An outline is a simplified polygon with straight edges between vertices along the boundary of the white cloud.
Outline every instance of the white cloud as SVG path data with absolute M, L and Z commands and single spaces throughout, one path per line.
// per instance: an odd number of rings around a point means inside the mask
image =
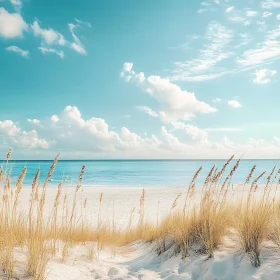
M 29 123 L 37 125 L 40 124 L 40 120 L 36 119 L 28 119 L 28 121 Z
M 186 134 L 190 136 L 192 140 L 195 140 L 199 142 L 200 143 L 207 143 L 208 141 L 208 135 L 207 131 L 199 128 L 195 126 L 190 124 L 186 124 L 182 122 L 173 122 L 171 123 L 175 129 L 183 130 L 185 133 Z
M 229 106 L 235 109 L 240 108 L 243 106 L 236 100 L 229 100 L 228 103 Z
M 277 40 L 269 38 L 268 38 L 262 43 L 258 44 L 256 48 L 253 48 L 246 51 L 242 54 L 242 58 L 237 59 L 237 63 L 243 66 L 248 66 L 259 65 L 279 58 L 280 54 L 280 42 Z
M 33 130 L 27 132 L 18 127 L 17 124 L 10 120 L 6 120 L 4 121 L 0 121 L 0 134 L 3 138 L 4 142 L 10 146 L 28 149 L 47 149 L 49 146 L 48 142 L 44 139 L 43 138 L 39 138 L 38 135 L 37 131 Z
M 91 23 L 80 20 L 76 18 L 75 17 L 75 21 L 81 26 L 86 26 L 90 28 L 92 27 Z
M 131 72 L 131 71 L 133 67 L 133 63 L 131 63 L 127 62 L 123 64 L 123 71 L 126 72 Z
M 8 39 L 18 37 L 22 37 L 24 31 L 27 31 L 28 27 L 27 23 L 24 20 L 20 14 L 16 13 L 10 13 L 3 8 L 1 6 L 0 11 L 0 36 L 1 36 Z
M 233 6 L 231 6 L 226 9 L 226 13 L 229 13 L 234 10 L 235 7 Z
M 7 51 L 16 53 L 24 57 L 28 57 L 29 53 L 29 51 L 25 50 L 22 49 L 16 46 L 10 46 L 6 48 Z
M 242 23 L 244 24 L 242 25 L 247 26 L 251 24 L 251 22 L 247 20 Z
M 66 40 L 65 40 L 63 35 L 60 33 L 51 28 L 47 29 L 45 29 L 41 28 L 37 20 L 35 20 L 31 26 L 35 36 L 41 37 L 41 40 L 42 38 L 44 44 L 51 45 L 58 45 L 63 46 L 66 44 Z
M 257 11 L 249 10 L 247 11 L 246 12 L 246 16 L 249 17 L 254 17 L 258 15 L 258 12 Z
M 217 97 L 218 98 L 213 99 L 212 101 L 213 103 L 217 103 L 223 101 L 221 99 Z
M 64 52 L 60 50 L 54 49 L 53 47 L 49 47 L 55 45 L 61 47 L 68 47 L 77 52 L 84 55 L 87 54 L 85 47 L 82 44 L 80 40 L 76 35 L 74 31 L 77 27 L 85 26 L 90 27 L 91 27 L 90 23 L 86 22 L 82 22 L 81 20 L 75 19 L 76 23 L 77 24 L 70 23 L 68 24 L 68 28 L 74 40 L 74 42 L 70 42 L 66 40 L 62 34 L 51 28 L 46 29 L 42 28 L 37 20 L 35 20 L 31 26 L 32 29 L 35 36 L 40 37 L 41 37 L 42 41 L 42 45 L 40 48 L 43 54 L 47 53 L 48 52 L 56 53 L 58 55 L 62 58 L 64 57 Z
M 134 81 L 142 89 L 146 92 L 154 99 L 159 103 L 161 107 L 161 111 L 156 113 L 159 115 L 164 116 L 165 119 L 168 118 L 170 122 L 180 119 L 187 120 L 193 117 L 197 114 L 204 114 L 216 112 L 217 110 L 206 103 L 197 99 L 193 93 L 181 89 L 180 87 L 166 79 L 159 76 L 151 76 L 145 77 L 144 72 L 137 73 L 132 70 L 132 64 L 131 67 L 127 67 L 128 63 L 125 63 L 122 70 L 121 75 L 123 79 L 127 82 Z
M 4 132 L 6 136 L 8 136 L 12 137 L 16 135 L 20 132 L 20 128 L 18 128 L 16 124 L 12 121 L 10 120 L 6 120 L 4 121 L 0 121 L 0 131 Z
M 59 121 L 59 117 L 57 115 L 53 115 L 51 118 L 51 120 L 52 122 L 57 123 Z
M 180 142 L 179 139 L 172 134 L 167 131 L 166 127 L 162 126 L 161 130 L 164 141 L 166 141 L 169 147 L 173 147 L 171 148 L 176 151 L 184 151 L 188 150 L 188 146 L 187 145 Z
M 238 48 L 244 46 L 248 45 L 250 41 L 251 42 L 253 39 L 253 37 L 247 33 L 240 33 L 239 35 L 240 41 L 239 45 L 237 45 Z
M 0 121 L 0 151 L 4 153 L 9 147 L 14 147 L 14 156 L 18 158 L 49 158 L 54 156 L 57 152 L 61 152 L 63 158 L 86 158 L 90 159 L 95 158 L 208 158 L 228 158 L 232 153 L 245 155 L 244 158 L 275 158 L 280 153 L 279 136 L 273 137 L 271 141 L 251 138 L 241 143 L 234 143 L 228 136 L 224 136 L 219 142 L 210 141 L 208 132 L 215 132 L 231 133 L 240 129 L 228 127 L 219 127 L 202 129 L 190 124 L 186 124 L 179 121 L 173 123 L 172 131 L 163 125 L 158 132 L 158 136 L 144 134 L 144 136 L 139 135 L 126 127 L 122 127 L 117 131 L 111 129 L 105 120 L 97 117 L 83 118 L 81 113 L 77 107 L 73 106 L 66 106 L 64 110 L 58 114 L 40 121 L 40 125 L 36 125 L 36 130 L 26 131 L 22 129 L 19 125 L 11 120 Z M 182 130 L 185 134 L 180 139 L 177 134 L 177 130 Z
M 273 77 L 277 72 L 276 70 L 264 69 L 260 69 L 255 71 L 255 77 L 253 81 L 254 83 L 261 84 L 266 84 L 270 82 L 271 81 L 271 77 Z
M 207 6 L 205 7 L 210 6 L 211 6 L 211 3 L 204 1 L 200 3 L 202 7 L 203 6 Z
M 280 8 L 280 4 L 279 0 L 262 0 L 261 3 L 262 8 L 267 9 L 269 9 Z
M 74 42 L 72 43 L 71 43 L 70 47 L 77 52 L 81 54 L 85 54 L 87 53 L 85 49 L 80 45 Z
M 176 130 L 180 130 L 184 131 L 186 135 L 191 136 L 189 137 L 193 140 L 197 140 L 200 142 L 207 142 L 207 139 L 208 135 L 206 131 L 199 128 L 195 126 L 190 124 L 186 124 L 182 122 L 173 120 L 168 116 L 167 116 L 165 112 L 160 112 L 158 113 L 154 111 L 150 108 L 146 106 L 137 106 L 138 109 L 153 117 L 158 117 L 164 122 L 168 124 L 171 124 Z
M 42 121 L 43 126 L 37 128 L 41 129 L 41 133 L 48 139 L 52 149 L 63 151 L 71 151 L 73 154 L 73 150 L 81 152 L 116 154 L 124 156 L 131 156 L 135 153 L 139 155 L 147 156 L 154 149 L 158 149 L 162 142 L 153 135 L 150 137 L 142 137 L 123 126 L 119 132 L 111 130 L 105 120 L 100 118 L 92 117 L 88 119 L 83 119 L 82 115 L 78 108 L 74 106 L 66 106 L 64 110 L 58 115 L 53 115 L 50 120 L 51 125 L 46 124 Z
M 135 133 L 131 132 L 128 128 L 124 127 L 121 129 L 121 133 L 122 145 L 123 145 L 125 149 L 136 149 L 136 150 L 145 152 L 144 149 L 149 147 L 149 149 L 157 149 L 162 143 L 158 138 L 153 135 L 149 138 L 145 138 L 141 137 Z
M 229 12 L 229 16 L 228 19 L 233 22 L 236 23 L 242 23 L 244 24 L 247 20 L 250 25 L 250 21 L 248 21 L 246 17 L 242 11 L 235 9 L 230 13 Z
M 259 26 L 258 31 L 261 32 L 265 31 L 266 30 L 268 26 L 266 22 L 264 21 L 258 21 L 255 23 Z
M 13 139 L 13 145 L 17 145 L 20 147 L 30 149 L 39 149 L 37 148 L 43 149 L 47 149 L 49 148 L 49 144 L 45 139 L 41 139 L 39 138 L 37 133 L 35 130 L 31 130 L 30 132 L 23 131 L 19 138 L 18 136 L 17 139 Z
M 211 127 L 203 129 L 206 131 L 213 132 L 235 132 L 242 131 L 242 129 L 241 128 L 229 127 Z
M 21 8 L 22 8 L 23 4 L 21 0 L 10 0 L 11 3 L 14 7 L 17 12 L 20 12 Z
M 68 27 L 71 33 L 74 40 L 75 41 L 70 44 L 70 47 L 77 52 L 84 55 L 87 54 L 87 53 L 79 38 L 78 38 L 74 32 L 75 28 L 79 26 L 80 25 L 76 25 L 71 23 L 70 23 L 69 22 Z
M 217 22 L 210 22 L 207 27 L 206 35 L 203 37 L 204 41 L 204 47 L 197 52 L 199 52 L 197 57 L 191 60 L 175 62 L 173 67 L 175 68 L 172 72 L 171 79 L 173 80 L 196 81 L 200 81 L 214 79 L 223 75 L 224 74 L 221 67 L 217 67 L 218 64 L 227 59 L 233 55 L 233 53 L 229 51 L 229 45 L 233 38 L 233 32 L 224 26 Z
M 65 52 L 61 51 L 51 48 L 43 47 L 39 47 L 39 48 L 43 54 L 49 53 L 53 53 L 57 54 L 60 58 L 64 58 L 64 53 Z
M 153 117 L 157 117 L 159 116 L 157 112 L 154 111 L 150 108 L 146 106 L 137 106 L 137 109 L 144 112 L 149 115 Z
M 205 12 L 215 12 L 216 10 L 216 8 L 210 7 L 209 8 L 205 9 L 207 8 L 200 9 L 196 12 L 200 14 L 201 14 Z
M 263 12 L 263 17 L 268 17 L 274 14 L 268 11 L 264 11 L 266 12 Z

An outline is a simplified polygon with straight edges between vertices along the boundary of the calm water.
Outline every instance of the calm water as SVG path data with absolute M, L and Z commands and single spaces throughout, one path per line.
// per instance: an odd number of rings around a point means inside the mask
M 57 184 L 61 178 L 67 178 L 68 183 L 76 184 L 82 164 L 86 164 L 86 170 L 83 181 L 83 185 L 88 185 L 92 186 L 96 185 L 133 186 L 181 186 L 188 185 L 197 169 L 202 165 L 203 169 L 196 183 L 201 184 L 204 180 L 209 171 L 214 164 L 221 167 L 225 161 L 219 160 L 191 160 L 181 161 L 155 160 L 139 161 L 121 160 L 117 161 L 109 160 L 101 161 L 59 161 L 55 169 L 52 184 Z M 8 166 L 12 168 L 12 181 L 15 182 L 23 167 L 26 166 L 28 170 L 25 180 L 25 185 L 30 185 L 38 167 L 41 167 L 41 182 L 46 176 L 52 161 L 11 161 Z M 257 175 L 266 170 L 270 171 L 276 163 L 276 160 L 243 160 L 240 165 L 239 169 L 232 181 L 234 183 L 243 183 L 253 165 L 257 164 L 257 172 L 254 174 Z M 232 167 L 235 162 L 232 162 L 229 168 Z

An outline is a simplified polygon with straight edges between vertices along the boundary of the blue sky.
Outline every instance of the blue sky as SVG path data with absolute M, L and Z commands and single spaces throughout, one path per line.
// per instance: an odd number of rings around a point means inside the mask
M 192 1 L 167 0 L 141 1 L 105 1 L 1 0 L 0 5 L 0 151 L 3 155 L 9 147 L 13 147 L 15 158 L 51 158 L 59 151 L 64 158 L 228 158 L 233 152 L 248 158 L 278 158 L 280 154 L 279 90 L 280 26 L 280 1 L 273 0 L 251 1 L 218 0 Z

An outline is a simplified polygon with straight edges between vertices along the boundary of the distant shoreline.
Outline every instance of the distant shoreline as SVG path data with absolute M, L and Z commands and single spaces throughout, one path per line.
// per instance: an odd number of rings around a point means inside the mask
M 188 162 L 207 161 L 209 162 L 214 161 L 226 161 L 229 159 L 60 159 L 59 162 Z M 14 160 L 9 160 L 10 163 L 15 162 L 53 162 L 53 159 L 12 159 Z M 272 159 L 266 158 L 268 159 L 242 159 L 242 161 L 277 161 L 280 159 L 274 158 L 276 159 Z M 4 162 L 7 160 L 3 159 L 0 161 Z M 236 161 L 239 159 L 237 158 L 232 161 Z

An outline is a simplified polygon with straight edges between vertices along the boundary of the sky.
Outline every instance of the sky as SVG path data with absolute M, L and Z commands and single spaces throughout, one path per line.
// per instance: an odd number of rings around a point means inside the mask
M 280 96 L 279 91 L 280 59 L 280 0 L 166 0 L 118 1 L 112 0 L 80 1 L 28 0 L 0 0 L 0 154 L 2 159 L 11 146 L 14 151 L 14 159 L 52 159 L 59 151 L 63 159 L 191 159 L 228 158 L 233 154 L 247 158 L 280 158 Z

